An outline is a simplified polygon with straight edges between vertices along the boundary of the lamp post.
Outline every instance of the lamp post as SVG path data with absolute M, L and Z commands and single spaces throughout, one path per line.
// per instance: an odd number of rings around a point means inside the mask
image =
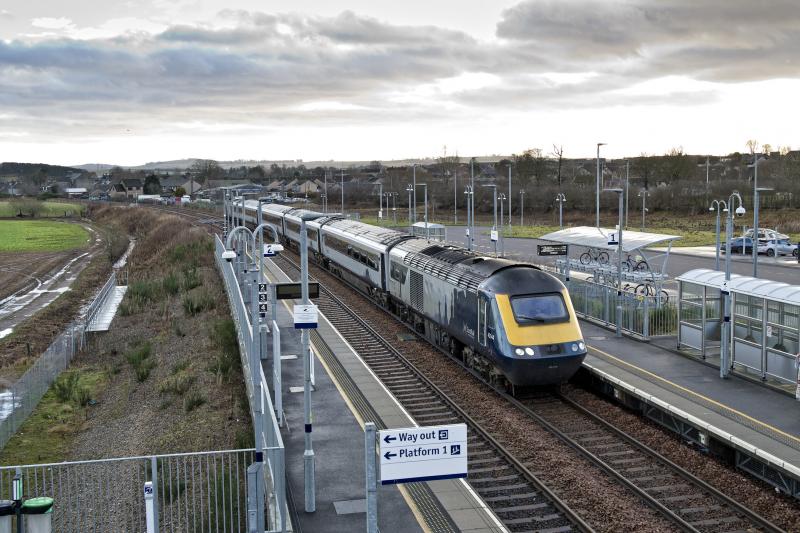
M 563 230 L 563 204 L 566 200 L 565 196 L 563 193 L 559 193 L 554 201 L 558 202 L 559 206 L 559 225 Z
M 383 203 L 383 187 L 382 183 L 378 183 L 379 189 L 379 196 L 378 194 L 379 201 L 379 205 L 378 218 L 379 222 L 382 221 L 383 217 L 383 209 L 382 211 Z
M 504 223 L 504 202 L 507 198 L 504 193 L 500 193 L 498 197 L 500 201 L 500 225 L 501 229 L 499 237 L 500 239 L 500 253 L 501 257 L 504 257 L 504 236 L 502 230 Z
M 341 214 L 344 215 L 344 171 L 345 170 L 341 169 Z
M 520 193 L 520 227 L 524 226 L 524 198 L 525 190 L 521 188 Z
M 412 209 L 412 193 L 414 189 L 412 187 L 410 183 L 405 190 L 408 192 L 408 221 L 411 232 L 413 235 Z
M 723 212 L 727 214 L 728 210 L 727 203 L 723 200 L 713 200 L 709 209 L 709 211 L 714 212 L 716 211 L 716 223 L 715 227 L 716 241 L 715 266 L 715 270 L 719 271 L 720 265 L 720 221 L 721 213 Z
M 624 203 L 624 189 L 619 188 L 617 189 L 604 189 L 608 192 L 614 192 L 618 194 L 619 205 L 618 210 L 617 249 L 617 294 L 616 317 L 616 337 L 622 337 L 622 319 L 623 315 L 622 308 L 622 282 L 621 284 L 622 272 L 623 239 Z
M 753 277 L 757 277 L 758 259 L 758 244 L 759 222 L 759 191 L 768 189 L 759 189 L 758 184 L 758 164 L 765 159 L 758 154 L 755 154 L 753 164 L 748 166 L 754 167 L 754 207 L 753 230 L 752 246 L 753 264 Z
M 625 228 L 627 229 L 628 225 L 629 203 L 629 178 L 630 160 L 626 158 L 626 168 L 625 195 Z
M 493 224 L 491 232 L 489 237 L 497 237 L 492 239 L 494 246 L 495 258 L 498 254 L 498 243 L 497 241 L 499 237 L 497 235 L 497 188 L 496 184 L 489 184 L 483 186 L 487 188 L 492 188 L 493 206 Z
M 645 229 L 645 216 L 647 211 L 646 204 L 646 198 L 649 194 L 646 189 L 642 189 L 637 195 L 642 198 L 642 224 L 641 228 L 643 232 Z
M 600 156 L 599 158 L 600 151 L 600 147 L 607 143 L 597 143 L 596 170 L 596 227 L 599 228 L 600 222 L 600 208 L 599 204 L 600 200 Z
M 417 214 L 416 205 L 416 164 L 412 164 L 413 184 L 413 189 L 412 187 L 413 195 L 413 217 L 412 226 L 416 221 L 416 212 Z
M 472 205 L 471 198 L 473 195 L 473 191 L 471 185 L 466 185 L 464 193 L 466 198 L 467 208 L 467 226 L 466 230 L 467 246 L 468 250 L 472 250 L 472 240 L 471 227 L 473 213 L 472 212 Z
M 509 211 L 509 215 L 508 224 L 510 228 L 512 224 L 511 204 L 512 192 L 512 166 L 509 162 L 508 173 L 508 193 Z
M 725 269 L 725 282 L 721 291 L 724 297 L 721 349 L 720 374 L 721 379 L 727 378 L 730 366 L 730 341 L 731 343 L 730 302 L 729 283 L 731 274 L 730 269 L 731 257 L 731 244 L 733 229 L 734 201 L 738 200 L 739 205 L 735 210 L 736 216 L 742 216 L 746 213 L 741 196 L 736 190 L 730 196 L 727 202 L 728 209 L 726 223 L 726 246 Z
M 327 197 L 328 199 L 327 190 L 327 177 L 328 173 L 327 169 L 324 173 L 324 185 L 322 197 L 323 199 L 323 211 L 326 215 L 327 213 Z
M 429 240 L 428 214 L 427 188 L 427 183 L 418 183 L 417 186 L 425 186 L 424 199 L 424 216 L 425 232 L 426 240 Z M 415 195 L 416 197 L 416 192 Z
M 387 194 L 391 196 L 392 200 L 392 204 L 393 220 L 394 226 L 397 226 L 396 198 L 398 194 L 398 193 L 394 191 L 388 193 Z M 388 209 L 388 197 L 387 199 L 387 211 Z
M 457 209 L 457 201 L 458 179 L 458 163 L 456 163 L 456 167 L 454 171 L 454 223 L 456 226 L 458 222 Z

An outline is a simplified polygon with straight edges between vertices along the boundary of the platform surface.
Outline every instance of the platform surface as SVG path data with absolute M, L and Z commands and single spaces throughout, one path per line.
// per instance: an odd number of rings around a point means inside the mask
M 582 321 L 581 326 L 589 351 L 584 367 L 597 374 L 608 374 L 683 411 L 791 464 L 800 466 L 800 402 L 785 394 L 734 375 L 726 379 L 720 379 L 718 370 L 656 345 L 625 338 L 616 338 L 613 331 Z
M 363 419 L 353 404 L 364 401 L 385 427 L 407 427 L 415 425 L 413 421 L 330 323 L 320 314 L 318 338 L 312 335 L 312 349 L 316 358 L 315 366 L 316 388 L 312 395 L 314 425 L 312 434 L 316 459 L 316 513 L 304 512 L 303 449 L 303 392 L 290 393 L 290 387 L 302 388 L 303 378 L 299 330 L 294 330 L 288 307 L 294 302 L 287 300 L 285 305 L 279 304 L 279 324 L 281 328 L 283 399 L 287 425 L 284 431 L 287 471 L 292 498 L 295 509 L 293 520 L 304 532 L 351 532 L 364 530 L 366 517 L 364 510 L 365 474 Z M 506 531 L 464 480 L 443 480 L 438 482 L 379 486 L 379 529 L 384 532 L 412 532 L 427 531 L 420 506 L 433 506 L 443 514 L 441 531 L 455 530 L 476 533 L 497 533 Z M 271 279 L 281 281 L 289 280 L 269 261 Z M 320 353 L 324 348 L 328 357 L 334 357 L 337 371 L 331 370 Z M 267 359 L 264 363 L 265 376 L 271 371 L 271 363 Z M 323 340 L 326 348 L 318 345 Z

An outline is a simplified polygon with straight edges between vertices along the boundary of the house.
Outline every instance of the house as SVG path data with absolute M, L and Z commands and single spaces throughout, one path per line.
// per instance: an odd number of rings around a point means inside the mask
M 314 180 L 308 180 L 298 185 L 296 192 L 299 194 L 315 194 L 319 192 L 320 188 Z
M 136 198 L 143 193 L 143 184 L 141 180 L 137 178 L 124 178 L 121 182 L 125 189 L 127 198 Z
M 109 197 L 113 200 L 123 200 L 127 197 L 127 193 L 124 183 L 120 182 L 113 185 L 109 192 Z

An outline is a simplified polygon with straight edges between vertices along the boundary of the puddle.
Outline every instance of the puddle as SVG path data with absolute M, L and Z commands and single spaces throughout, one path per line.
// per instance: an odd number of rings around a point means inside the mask
M 12 413 L 15 408 L 19 408 L 21 405 L 21 398 L 14 398 L 11 390 L 5 389 L 7 390 L 0 391 L 0 420 L 6 419 Z
M 1 331 L 0 332 L 0 339 L 1 339 L 9 335 L 13 332 L 13 328 L 7 328 Z

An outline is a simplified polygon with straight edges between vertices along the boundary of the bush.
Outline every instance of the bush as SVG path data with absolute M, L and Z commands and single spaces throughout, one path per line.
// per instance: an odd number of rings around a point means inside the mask
M 180 289 L 180 283 L 177 275 L 173 272 L 164 277 L 162 281 L 162 287 L 164 292 L 169 295 L 174 295 L 178 293 Z
M 187 413 L 192 411 L 206 402 L 206 398 L 198 391 L 191 391 L 185 396 L 184 401 L 184 408 Z
M 189 316 L 194 316 L 207 310 L 214 309 L 215 307 L 215 301 L 211 295 L 207 292 L 201 292 L 203 293 L 187 294 L 183 299 L 183 306 L 185 313 Z
M 81 383 L 81 377 L 78 371 L 64 372 L 54 383 L 53 388 L 57 398 L 63 403 L 73 403 L 81 407 L 85 407 L 91 399 L 91 392 L 87 386 Z
M 126 354 L 126 359 L 133 368 L 137 381 L 141 383 L 145 381 L 149 376 L 151 371 L 157 364 L 155 360 L 151 358 L 151 346 L 149 342 L 145 342 L 139 344 L 132 350 Z
M 240 360 L 238 339 L 234 323 L 232 319 L 223 319 L 214 323 L 209 334 L 212 344 L 220 350 L 220 354 L 215 357 L 210 366 L 209 370 L 221 378 L 228 378 L 232 370 L 239 368 L 241 362 Z
M 159 386 L 159 390 L 162 394 L 167 393 L 172 393 L 179 396 L 183 395 L 188 391 L 195 380 L 194 376 L 185 371 L 180 371 L 163 380 Z
M 184 269 L 183 274 L 183 278 L 182 287 L 185 292 L 187 292 L 201 285 L 202 284 L 202 280 L 195 267 L 193 267 Z

